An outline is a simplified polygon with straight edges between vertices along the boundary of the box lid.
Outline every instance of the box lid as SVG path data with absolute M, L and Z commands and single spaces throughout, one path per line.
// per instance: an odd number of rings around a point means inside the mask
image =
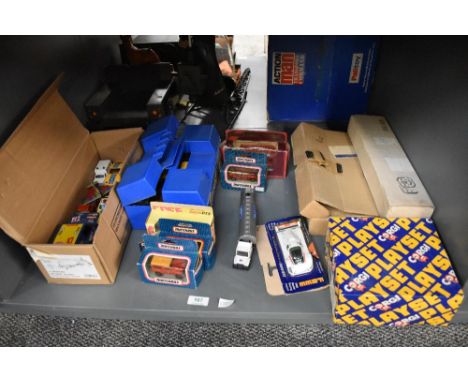
M 302 215 L 309 218 L 320 217 L 330 216 L 330 209 L 335 209 L 353 214 L 376 215 L 377 211 L 371 194 L 350 141 L 346 133 L 323 129 L 311 124 L 301 123 L 296 129 L 291 137 L 294 164 L 297 165 L 296 172 L 296 183 L 298 194 L 299 209 Z
M 146 199 L 156 195 L 156 186 L 164 170 L 162 166 L 159 163 L 157 158 L 153 156 L 149 156 L 144 158 L 138 162 L 126 168 L 122 176 L 121 182 L 117 185 L 117 193 L 123 205 L 126 206 Z
M 42 95 L 17 128 L 0 149 L 0 226 L 11 238 L 25 245 L 36 223 L 47 209 L 50 201 L 81 147 L 85 144 L 89 136 L 89 132 L 84 127 L 59 93 L 60 76 L 50 86 Z

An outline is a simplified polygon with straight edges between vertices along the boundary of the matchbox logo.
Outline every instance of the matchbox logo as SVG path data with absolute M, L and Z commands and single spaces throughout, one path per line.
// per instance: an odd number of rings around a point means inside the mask
M 272 83 L 275 85 L 303 85 L 304 81 L 305 65 L 305 54 L 292 52 L 273 52 L 272 69 Z
M 174 226 L 173 228 L 173 232 L 177 233 L 192 234 L 196 234 L 198 233 L 197 229 L 193 228 L 182 227 L 178 226 Z
M 256 159 L 255 158 L 247 157 L 235 157 L 235 161 L 239 163 L 245 163 L 254 164 L 256 163 Z
M 180 245 L 173 244 L 167 243 L 158 243 L 158 248 L 165 250 L 183 251 L 184 249 L 184 247 Z
M 352 56 L 352 60 L 350 73 L 349 78 L 349 83 L 352 84 L 359 83 L 363 59 L 363 53 L 354 53 Z

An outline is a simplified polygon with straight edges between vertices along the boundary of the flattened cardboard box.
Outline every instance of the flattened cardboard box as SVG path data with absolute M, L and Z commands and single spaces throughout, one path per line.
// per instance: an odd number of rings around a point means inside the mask
M 332 296 L 333 318 L 335 323 L 359 324 L 378 326 L 401 326 L 426 323 L 433 325 L 444 325 L 451 321 L 463 300 L 463 289 L 458 280 L 452 267 L 450 260 L 433 223 L 430 219 L 412 219 L 402 218 L 396 219 L 374 218 L 330 218 L 329 234 L 327 238 L 330 279 Z
M 99 159 L 109 159 L 126 163 L 138 159 L 142 152 L 138 140 L 143 130 L 138 128 L 91 133 L 86 130 L 58 92 L 59 78 L 45 92 L 0 150 L 0 226 L 8 235 L 28 249 L 32 257 L 48 282 L 60 284 L 110 284 L 114 282 L 120 265 L 121 256 L 130 232 L 126 215 L 114 190 L 111 191 L 92 244 L 86 245 L 60 245 L 48 244 L 50 237 L 57 225 L 69 218 L 83 196 L 87 186 L 93 179 L 95 166 Z
M 359 156 L 359 161 L 368 184 L 374 198 L 379 215 L 389 218 L 397 217 L 420 218 L 431 218 L 434 206 L 425 188 L 398 141 L 392 130 L 384 117 L 367 115 L 355 115 L 350 118 L 348 129 L 348 134 L 353 145 Z
M 326 235 L 328 217 L 333 216 L 355 215 L 360 216 L 376 216 L 377 212 L 374 201 L 354 150 L 347 134 L 343 132 L 334 131 L 323 129 L 312 124 L 300 123 L 292 135 L 291 140 L 293 148 L 293 159 L 296 167 L 295 176 L 300 214 L 308 219 L 310 234 Z

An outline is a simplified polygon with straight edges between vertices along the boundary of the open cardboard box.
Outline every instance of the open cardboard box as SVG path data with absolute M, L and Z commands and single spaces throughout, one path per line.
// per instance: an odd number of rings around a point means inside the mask
M 333 216 L 377 216 L 377 209 L 351 142 L 348 136 L 345 132 L 334 131 L 323 129 L 311 124 L 300 123 L 291 137 L 295 170 L 296 185 L 298 196 L 299 210 L 302 216 L 308 218 L 309 232 L 314 235 L 325 235 L 328 225 L 328 217 Z
M 55 228 L 69 219 L 86 192 L 86 186 L 92 182 L 95 166 L 99 159 L 108 159 L 130 163 L 139 158 L 142 153 L 138 140 L 143 130 L 136 128 L 90 133 L 80 122 L 59 93 L 58 88 L 60 81 L 59 77 L 44 93 L 15 131 L 0 149 L 0 227 L 12 238 L 26 247 L 48 282 L 59 284 L 112 284 L 115 280 L 130 229 L 127 218 L 114 189 L 110 193 L 106 207 L 102 215 L 92 244 L 78 245 L 48 244 Z

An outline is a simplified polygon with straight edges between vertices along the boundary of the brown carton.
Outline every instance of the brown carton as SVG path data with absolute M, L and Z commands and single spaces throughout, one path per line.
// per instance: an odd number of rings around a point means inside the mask
M 295 174 L 300 214 L 308 219 L 310 234 L 325 235 L 327 228 L 327 220 L 329 216 L 342 216 L 346 215 L 367 216 L 377 215 L 377 209 L 356 155 L 347 134 L 343 132 L 334 131 L 323 129 L 311 124 L 300 123 L 291 137 L 294 163 L 296 167 Z
M 91 133 L 83 126 L 58 92 L 59 78 L 44 93 L 15 131 L 0 149 L 0 227 L 12 238 L 26 247 L 48 282 L 60 284 L 112 284 L 116 278 L 123 250 L 130 231 L 126 215 L 114 190 L 110 194 L 92 244 L 80 245 L 47 244 L 56 226 L 69 218 L 83 196 L 87 185 L 92 181 L 97 160 L 104 158 L 127 163 L 139 157 L 142 152 L 138 142 L 143 129 L 137 128 Z

